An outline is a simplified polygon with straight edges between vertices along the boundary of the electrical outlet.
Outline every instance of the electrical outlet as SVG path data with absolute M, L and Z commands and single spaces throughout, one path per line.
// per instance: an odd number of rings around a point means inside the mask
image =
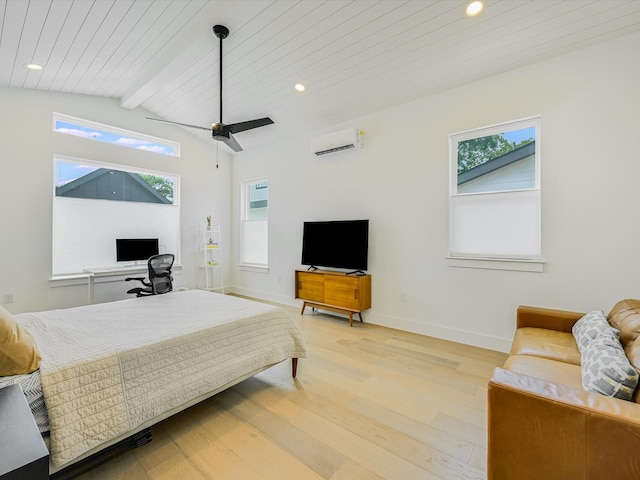
M 3 303 L 7 304 L 9 303 L 13 303 L 13 294 L 11 293 L 5 293 L 3 296 Z

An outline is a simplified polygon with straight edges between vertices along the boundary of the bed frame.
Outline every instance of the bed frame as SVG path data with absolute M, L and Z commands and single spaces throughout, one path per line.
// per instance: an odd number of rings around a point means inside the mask
M 158 417 L 152 419 L 134 430 L 101 445 L 87 452 L 76 459 L 71 463 L 57 468 L 50 463 L 50 480 L 70 480 L 98 466 L 107 462 L 132 449 L 140 447 L 152 441 L 151 427 L 163 420 L 170 417 L 223 391 L 276 365 L 274 364 L 258 370 L 231 382 L 217 389 L 169 411 Z M 292 377 L 295 378 L 297 374 L 298 358 L 292 358 Z

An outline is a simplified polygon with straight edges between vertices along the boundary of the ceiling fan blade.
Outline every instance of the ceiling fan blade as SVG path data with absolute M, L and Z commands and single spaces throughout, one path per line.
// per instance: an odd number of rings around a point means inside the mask
M 227 130 L 232 133 L 237 133 L 256 128 L 263 126 L 269 125 L 275 122 L 268 117 L 259 119 L 253 120 L 231 124 L 225 126 Z
M 235 152 L 244 151 L 232 134 L 239 133 L 248 130 L 272 124 L 275 122 L 268 117 L 242 122 L 227 125 L 223 123 L 222 85 L 223 81 L 223 58 L 222 47 L 223 39 L 228 38 L 229 32 L 227 27 L 220 25 L 213 26 L 213 32 L 220 42 L 219 53 L 219 105 L 220 109 L 219 116 L 219 122 L 214 124 L 210 127 L 204 127 L 160 119 L 145 117 L 150 120 L 203 130 L 211 132 L 214 140 L 223 142 L 231 149 Z
M 209 131 L 212 131 L 212 128 L 210 128 L 198 126 L 182 123 L 171 121 L 166 120 L 147 117 L 146 118 L 146 119 L 160 122 L 172 124 L 193 128 Z
M 222 141 L 224 143 L 229 147 L 235 152 L 243 151 L 242 147 L 239 144 L 231 134 L 230 133 L 228 137 L 224 135 L 214 135 L 213 138 L 218 141 Z

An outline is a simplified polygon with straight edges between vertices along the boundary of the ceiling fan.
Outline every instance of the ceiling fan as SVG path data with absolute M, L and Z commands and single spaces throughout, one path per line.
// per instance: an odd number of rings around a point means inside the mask
M 225 26 L 219 25 L 214 25 L 213 32 L 220 41 L 220 68 L 219 81 L 220 99 L 219 122 L 213 123 L 211 127 L 204 127 L 154 118 L 146 117 L 151 120 L 204 130 L 211 131 L 214 140 L 223 142 L 235 152 L 242 151 L 242 148 L 233 136 L 233 134 L 275 123 L 268 117 L 238 123 L 228 124 L 223 124 L 222 91 L 223 80 L 222 77 L 222 42 L 229 34 L 229 30 Z

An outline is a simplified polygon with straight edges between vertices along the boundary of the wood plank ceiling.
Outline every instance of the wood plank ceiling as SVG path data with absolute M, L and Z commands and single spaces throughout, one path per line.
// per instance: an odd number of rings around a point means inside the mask
M 0 0 L 0 86 L 4 86 L 118 98 L 124 108 L 142 107 L 158 117 L 205 127 L 218 120 L 218 41 L 210 28 L 216 24 L 226 25 L 232 33 L 224 42 L 224 122 L 228 123 L 270 116 L 277 124 L 237 136 L 245 149 L 314 129 L 321 134 L 347 120 L 617 36 L 640 30 L 640 0 L 486 0 L 485 12 L 474 18 L 464 16 L 464 0 L 298 0 Z M 306 84 L 307 91 L 299 95 L 292 87 L 297 81 Z M 42 72 L 27 70 L 24 65 L 33 62 L 44 66 Z M 206 132 L 190 131 L 207 139 Z

